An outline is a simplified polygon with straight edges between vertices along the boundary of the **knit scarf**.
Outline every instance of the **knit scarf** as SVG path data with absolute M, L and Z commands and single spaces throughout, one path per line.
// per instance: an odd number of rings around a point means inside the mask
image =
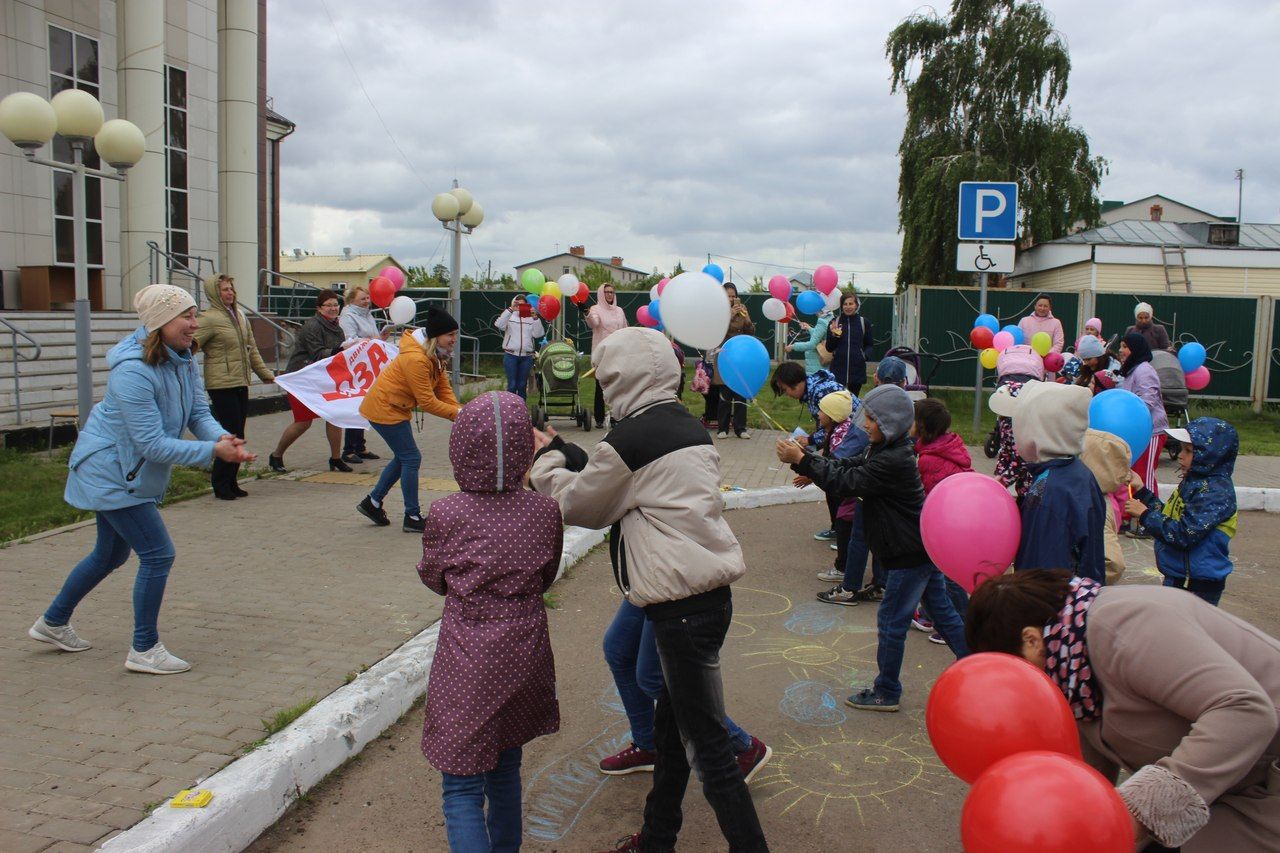
M 1047 656 L 1046 671 L 1065 696 L 1075 718 L 1079 720 L 1094 720 L 1101 715 L 1102 696 L 1088 657 L 1086 642 L 1086 619 L 1088 610 L 1102 587 L 1091 579 L 1077 577 L 1072 579 L 1066 603 L 1055 619 L 1043 628 Z

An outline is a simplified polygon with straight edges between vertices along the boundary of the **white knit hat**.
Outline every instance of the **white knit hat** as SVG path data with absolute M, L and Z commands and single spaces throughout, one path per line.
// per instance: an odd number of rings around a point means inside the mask
M 1146 302 L 1140 302 L 1135 306 L 1134 313 L 1135 318 L 1140 314 L 1145 313 L 1154 317 L 1154 312 L 1152 306 Z
M 151 284 L 139 291 L 134 298 L 134 308 L 148 333 L 154 332 L 189 309 L 196 307 L 195 302 L 190 292 L 180 287 L 167 284 Z

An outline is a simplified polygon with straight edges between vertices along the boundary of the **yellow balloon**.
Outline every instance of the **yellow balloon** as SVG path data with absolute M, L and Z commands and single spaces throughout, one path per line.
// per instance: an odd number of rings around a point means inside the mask
M 558 284 L 553 281 L 547 281 L 543 287 L 542 296 L 553 296 L 557 298 L 562 298 L 562 292 Z
M 992 348 L 986 348 L 980 354 L 980 361 L 983 367 L 989 369 L 994 369 L 996 368 L 999 355 L 998 351 Z
M 1052 337 L 1047 333 L 1042 331 L 1036 333 L 1032 336 L 1030 344 L 1034 351 L 1043 357 L 1051 351 L 1052 343 Z

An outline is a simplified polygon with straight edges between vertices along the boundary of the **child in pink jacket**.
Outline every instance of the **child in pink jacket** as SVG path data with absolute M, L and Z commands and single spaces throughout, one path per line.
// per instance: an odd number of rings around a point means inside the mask
M 953 419 L 944 403 L 934 397 L 915 402 L 915 420 L 912 431 L 916 439 L 916 450 L 921 477 L 926 497 L 944 479 L 955 474 L 972 471 L 971 457 L 960 435 L 949 430 Z M 947 590 L 955 609 L 963 618 L 967 609 L 968 595 L 955 581 L 945 578 Z M 933 630 L 922 606 L 913 622 L 931 631 L 930 642 L 946 645 L 939 631 Z

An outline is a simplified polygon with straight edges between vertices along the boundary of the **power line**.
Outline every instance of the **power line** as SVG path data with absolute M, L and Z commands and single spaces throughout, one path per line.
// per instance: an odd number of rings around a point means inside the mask
M 425 189 L 431 192 L 430 188 L 418 172 L 395 138 L 367 90 L 343 42 L 335 22 L 325 0 L 321 0 L 321 4 L 328 19 L 342 53 L 348 64 L 357 83 L 387 136 L 408 167 Z

